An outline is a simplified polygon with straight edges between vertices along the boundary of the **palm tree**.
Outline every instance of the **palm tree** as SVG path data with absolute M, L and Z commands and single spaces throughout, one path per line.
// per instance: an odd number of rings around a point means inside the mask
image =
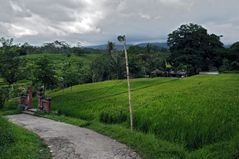
M 108 52 L 111 56 L 112 54 L 112 52 L 115 48 L 115 44 L 113 42 L 109 41 L 108 40 L 107 49 Z

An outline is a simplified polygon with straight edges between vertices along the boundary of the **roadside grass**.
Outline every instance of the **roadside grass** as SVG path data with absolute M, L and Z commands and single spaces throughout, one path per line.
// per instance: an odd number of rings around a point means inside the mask
M 33 115 L 46 118 L 60 122 L 64 122 L 70 124 L 81 127 L 84 127 L 90 124 L 90 122 L 83 120 L 75 118 L 64 116 L 66 115 L 60 115 L 52 114 L 37 112 Z
M 48 148 L 40 138 L 36 135 L 20 127 L 10 123 L 5 119 L 2 117 L 0 117 L 0 158 L 3 159 L 10 159 L 8 158 L 15 159 L 50 159 L 51 155 Z
M 3 115 L 1 116 L 7 115 L 11 115 L 20 113 L 20 110 L 18 108 L 18 101 L 19 103 L 18 99 L 19 100 L 18 98 L 13 98 L 15 99 L 8 100 L 5 105 L 1 110 L 0 108 L 0 116 Z

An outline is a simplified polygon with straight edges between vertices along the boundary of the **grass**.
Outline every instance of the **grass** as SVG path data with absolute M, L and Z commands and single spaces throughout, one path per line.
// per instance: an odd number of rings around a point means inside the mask
M 50 153 L 48 148 L 38 136 L 26 130 L 8 122 L 7 120 L 1 117 L 0 118 L 0 158 L 3 159 L 10 159 L 8 158 L 15 159 L 50 159 L 51 157 Z
M 19 98 L 18 100 L 18 98 L 14 98 L 10 100 L 9 100 L 6 102 L 4 107 L 0 109 L 0 116 L 3 115 L 1 116 L 7 115 L 11 115 L 21 113 L 18 107 Z
M 67 123 L 81 127 L 84 127 L 90 124 L 90 123 L 84 120 L 79 119 L 65 116 L 65 115 L 48 114 L 42 113 L 38 113 L 38 112 L 34 114 L 37 116 L 38 116 L 46 118 L 60 122 L 64 122 Z
M 113 81 L 109 81 L 75 86 L 72 90 L 70 88 L 63 91 L 49 92 L 48 95 L 52 97 L 53 109 L 61 114 L 65 116 L 70 117 L 73 121 L 79 119 L 88 122 L 85 126 L 112 137 L 132 147 L 144 157 L 149 159 L 164 158 L 181 158 L 204 159 L 226 159 L 237 158 L 239 155 L 239 108 L 239 74 L 223 74 L 219 75 L 199 75 L 183 79 L 169 78 L 137 79 L 132 80 L 132 99 L 134 122 L 134 132 L 130 133 L 129 124 L 127 94 L 127 84 L 125 80 Z M 68 122 L 67 120 L 59 116 L 59 120 Z

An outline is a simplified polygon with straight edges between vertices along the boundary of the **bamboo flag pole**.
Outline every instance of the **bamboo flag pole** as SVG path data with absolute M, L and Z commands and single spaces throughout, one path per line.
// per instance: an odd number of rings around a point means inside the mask
M 125 36 L 120 36 L 119 35 L 118 40 L 123 43 L 124 47 L 125 56 L 126 70 L 127 75 L 128 89 L 128 101 L 129 105 L 130 119 L 130 126 L 132 132 L 133 130 L 133 115 L 132 111 L 131 98 L 131 93 L 130 78 L 129 68 L 128 59 L 128 55 L 126 45 L 126 40 Z

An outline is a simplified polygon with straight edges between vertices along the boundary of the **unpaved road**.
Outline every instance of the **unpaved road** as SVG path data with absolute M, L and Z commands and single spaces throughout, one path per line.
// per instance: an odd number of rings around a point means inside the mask
M 110 138 L 97 133 L 88 129 L 82 128 L 68 124 L 63 123 L 54 121 L 48 119 L 36 117 L 30 115 L 20 114 L 16 115 L 8 116 L 9 120 L 10 121 L 34 132 L 40 136 L 41 138 L 45 140 L 46 144 L 49 145 L 50 149 L 52 153 L 53 159 L 140 159 L 140 157 L 133 151 L 126 146 Z

